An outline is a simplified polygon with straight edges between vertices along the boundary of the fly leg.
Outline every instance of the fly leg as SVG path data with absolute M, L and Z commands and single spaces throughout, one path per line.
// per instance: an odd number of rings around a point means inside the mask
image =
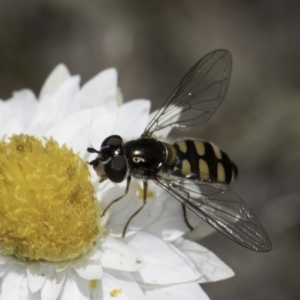
M 136 211 L 131 215 L 126 224 L 124 227 L 122 235 L 123 239 L 125 237 L 126 231 L 128 227 L 128 226 L 132 220 L 143 208 L 146 205 L 147 195 L 148 181 L 144 180 L 143 183 L 143 205 Z
M 188 228 L 192 231 L 194 228 L 189 222 L 187 217 L 186 206 L 185 207 L 184 203 L 181 203 L 182 208 L 183 210 L 183 214 L 184 220 Z M 182 194 L 185 194 L 185 198 L 188 199 L 189 199 L 189 193 L 178 186 L 177 185 L 178 190 L 180 190 Z
M 190 230 L 193 230 L 194 229 L 190 224 L 187 218 L 186 207 L 186 206 L 182 203 L 183 214 L 184 220 L 187 226 Z
M 131 180 L 131 176 L 129 175 L 127 178 L 127 183 L 125 191 L 125 193 L 121 196 L 112 201 L 104 210 L 101 216 L 101 217 L 104 216 L 107 211 L 112 205 L 120 200 L 126 195 L 128 194 L 128 192 Z
M 193 230 L 194 229 L 189 222 L 187 217 L 186 206 L 185 207 L 184 203 L 181 203 L 182 208 L 183 210 L 183 214 L 184 220 L 187 226 L 190 230 Z M 189 196 L 188 192 L 184 190 L 179 187 L 178 188 L 184 195 L 185 193 L 187 200 L 189 197 Z

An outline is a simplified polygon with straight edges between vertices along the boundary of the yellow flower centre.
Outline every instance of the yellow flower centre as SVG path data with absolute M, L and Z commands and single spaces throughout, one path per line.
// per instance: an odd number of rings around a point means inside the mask
M 44 143 L 36 138 L 22 134 L 12 136 L 8 144 L 4 139 L 0 140 L 0 253 L 12 255 L 24 261 L 34 261 L 43 260 L 53 262 L 62 261 L 76 258 L 85 253 L 95 244 L 100 234 L 104 234 L 105 229 L 100 227 L 99 220 L 101 212 L 89 179 L 90 175 L 87 164 L 83 160 L 64 145 L 60 148 L 58 143 L 51 139 L 45 141 Z

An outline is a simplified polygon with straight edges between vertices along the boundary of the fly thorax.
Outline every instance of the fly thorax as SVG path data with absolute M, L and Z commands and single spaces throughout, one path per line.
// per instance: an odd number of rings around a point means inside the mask
M 152 138 L 142 138 L 128 142 L 124 146 L 124 152 L 127 159 L 128 164 L 130 171 L 133 176 L 141 178 L 142 177 L 150 177 L 154 175 L 164 166 L 166 159 L 166 150 L 162 143 Z

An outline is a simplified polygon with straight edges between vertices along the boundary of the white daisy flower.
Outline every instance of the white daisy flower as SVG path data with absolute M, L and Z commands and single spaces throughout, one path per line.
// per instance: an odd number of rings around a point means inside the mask
M 0 101 L 0 193 L 1 197 L 0 206 L 0 299 L 42 300 L 89 299 L 208 299 L 198 283 L 228 278 L 233 275 L 232 271 L 211 252 L 197 244 L 182 237 L 188 230 L 182 217 L 181 205 L 153 184 L 149 184 L 148 201 L 146 207 L 130 222 L 125 239 L 120 238 L 124 225 L 133 212 L 141 205 L 142 191 L 137 181 L 133 181 L 128 195 L 111 207 L 109 213 L 101 217 L 102 212 L 109 202 L 124 193 L 124 184 L 116 185 L 106 181 L 100 184 L 95 172 L 86 162 L 93 158 L 86 150 L 90 144 L 97 148 L 106 137 L 112 134 L 118 134 L 127 139 L 139 136 L 149 121 L 150 101 L 138 100 L 123 104 L 117 85 L 117 75 L 114 69 L 105 70 L 80 88 L 78 76 L 71 76 L 65 66 L 60 65 L 51 74 L 44 85 L 38 99 L 29 89 L 14 93 L 11 99 Z M 189 214 L 189 220 L 194 227 L 201 222 L 198 218 Z

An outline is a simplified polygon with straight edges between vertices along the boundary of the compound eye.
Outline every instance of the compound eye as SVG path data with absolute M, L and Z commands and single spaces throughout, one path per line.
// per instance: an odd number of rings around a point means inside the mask
M 105 173 L 106 175 L 112 182 L 119 183 L 123 181 L 126 175 L 127 171 L 127 166 L 125 158 L 122 156 L 117 156 L 113 158 L 112 159 L 112 160 L 106 164 L 104 166 Z
M 105 146 L 111 145 L 115 145 L 116 146 L 121 145 L 123 141 L 122 142 L 122 138 L 118 135 L 114 135 L 107 137 L 102 143 L 101 148 Z

